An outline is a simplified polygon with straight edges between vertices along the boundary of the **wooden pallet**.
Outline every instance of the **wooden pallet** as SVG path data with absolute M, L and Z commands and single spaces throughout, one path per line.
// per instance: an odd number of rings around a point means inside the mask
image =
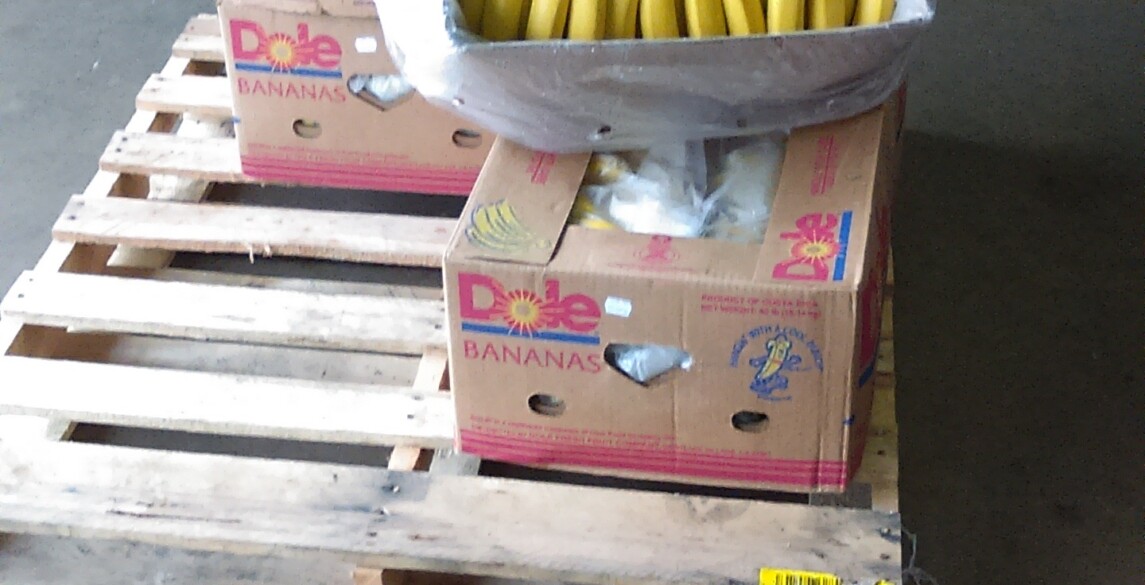
M 682 495 L 683 485 L 655 491 L 636 484 L 606 488 L 478 475 L 480 461 L 451 452 L 453 421 L 447 379 L 440 277 L 413 270 L 437 267 L 455 219 L 209 202 L 208 195 L 246 181 L 240 170 L 218 24 L 212 15 L 191 20 L 166 66 L 139 93 L 136 116 L 111 141 L 88 188 L 70 201 L 53 230 L 54 240 L 39 262 L 12 287 L 0 308 L 0 530 L 144 541 L 186 548 L 249 554 L 336 558 L 365 566 L 353 576 L 358 584 L 480 581 L 463 575 L 583 583 L 750 583 L 761 566 L 828 571 L 862 583 L 899 579 L 900 555 L 891 303 L 887 302 L 871 439 L 859 478 L 848 494 L 792 504 L 772 495 L 707 489 L 708 495 Z M 385 465 L 368 467 L 79 443 L 64 440 L 77 422 L 225 435 L 393 447 Z M 270 255 L 405 267 L 396 284 L 257 276 L 232 266 L 224 271 L 172 268 L 172 260 L 198 251 L 242 258 L 259 268 Z

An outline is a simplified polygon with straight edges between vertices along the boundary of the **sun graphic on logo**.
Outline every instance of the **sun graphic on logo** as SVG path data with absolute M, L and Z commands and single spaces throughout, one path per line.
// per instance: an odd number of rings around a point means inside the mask
M 832 240 L 822 239 L 804 240 L 796 245 L 794 251 L 794 255 L 803 260 L 811 262 L 823 262 L 835 256 L 839 253 L 840 249 L 838 242 Z
M 545 301 L 538 295 L 530 291 L 522 291 L 518 290 L 508 294 L 504 299 L 500 299 L 494 308 L 500 318 L 504 320 L 512 330 L 531 335 L 541 327 L 545 316 Z
M 267 39 L 266 52 L 266 58 L 275 70 L 287 70 L 291 69 L 298 59 L 298 46 L 294 39 L 287 35 L 281 34 L 276 34 Z

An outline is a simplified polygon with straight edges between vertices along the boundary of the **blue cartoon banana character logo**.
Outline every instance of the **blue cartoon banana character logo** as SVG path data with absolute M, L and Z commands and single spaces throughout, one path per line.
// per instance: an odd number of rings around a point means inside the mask
M 794 373 L 810 371 L 816 368 L 820 373 L 823 369 L 821 352 L 815 343 L 807 339 L 803 333 L 797 329 L 772 326 L 760 326 L 744 335 L 734 346 L 730 366 L 739 367 L 741 354 L 747 353 L 748 357 L 754 353 L 749 348 L 754 347 L 763 351 L 759 354 L 748 358 L 746 363 L 755 370 L 748 387 L 760 399 L 775 401 L 789 400 L 793 397 L 788 393 L 791 383 L 789 376 Z M 811 361 L 805 363 L 805 357 Z
M 764 354 L 749 360 L 749 365 L 758 369 L 750 386 L 753 392 L 762 398 L 772 397 L 774 393 L 787 390 L 789 386 L 789 378 L 783 374 L 787 372 L 801 371 L 802 358 L 792 352 L 793 344 L 785 334 L 780 334 L 766 342 Z M 789 395 L 777 399 L 790 399 Z

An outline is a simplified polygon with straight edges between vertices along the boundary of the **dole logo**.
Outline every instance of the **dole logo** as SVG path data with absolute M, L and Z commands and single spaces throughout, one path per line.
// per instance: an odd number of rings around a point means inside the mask
M 554 279 L 545 279 L 543 296 L 529 289 L 508 290 L 496 279 L 487 275 L 462 272 L 458 276 L 458 296 L 462 331 L 487 334 L 591 345 L 599 345 L 600 337 L 596 332 L 602 313 L 599 305 L 592 297 L 577 293 L 562 296 L 560 282 Z
M 849 210 L 839 214 L 813 213 L 805 215 L 796 220 L 794 231 L 782 232 L 779 238 L 793 242 L 789 252 L 789 258 L 780 262 L 774 266 L 772 273 L 773 279 L 807 281 L 841 281 L 845 274 L 847 250 L 850 234 L 853 213 Z
M 328 35 L 310 36 L 309 25 L 305 23 L 298 23 L 296 38 L 284 33 L 268 34 L 258 22 L 237 19 L 230 21 L 231 44 L 236 70 L 318 77 L 342 78 L 342 73 L 339 69 L 343 50 L 337 40 Z

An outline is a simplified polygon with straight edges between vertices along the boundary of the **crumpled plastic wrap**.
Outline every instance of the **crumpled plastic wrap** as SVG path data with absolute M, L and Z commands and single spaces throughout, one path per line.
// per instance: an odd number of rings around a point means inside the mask
M 712 182 L 714 189 L 708 199 L 711 209 L 706 217 L 704 237 L 743 243 L 758 243 L 762 242 L 771 214 L 786 150 L 785 135 L 773 133 L 734 145 L 728 140 L 720 141 L 716 144 L 720 151 L 717 155 L 720 165 Z
M 759 134 L 851 117 L 885 102 L 901 84 L 915 41 L 933 20 L 936 0 L 898 0 L 892 21 L 882 25 L 748 37 L 705 39 L 514 42 L 490 43 L 466 31 L 456 0 L 375 0 L 388 47 L 403 75 L 430 101 L 500 135 L 534 149 L 555 153 L 644 149 L 663 142 Z
M 648 384 L 658 377 L 675 369 L 690 370 L 693 360 L 692 356 L 679 348 L 652 344 L 612 344 L 606 348 L 605 359 L 630 378 L 641 384 Z
M 786 148 L 786 135 L 781 132 L 756 137 L 672 143 L 658 146 L 646 151 L 594 154 L 570 216 L 570 223 L 596 229 L 617 229 L 634 233 L 691 238 L 703 237 L 743 243 L 761 243 L 770 217 Z
M 679 237 L 699 237 L 703 232 L 710 205 L 705 201 L 706 167 L 702 143 L 677 143 L 658 147 L 642 153 L 598 154 L 592 157 L 585 181 L 578 194 L 581 208 L 591 209 L 590 216 L 600 218 L 619 229 L 633 233 Z M 575 213 L 572 221 L 584 225 Z
M 645 151 L 593 155 L 569 219 L 570 223 L 596 229 L 611 229 L 653 235 L 714 238 L 741 243 L 762 243 L 770 217 L 786 149 L 786 135 L 780 132 L 749 138 L 667 144 Z M 646 385 L 675 369 L 689 370 L 692 363 L 691 355 L 679 348 L 654 344 L 612 344 L 606 349 L 605 360 L 632 380 Z

